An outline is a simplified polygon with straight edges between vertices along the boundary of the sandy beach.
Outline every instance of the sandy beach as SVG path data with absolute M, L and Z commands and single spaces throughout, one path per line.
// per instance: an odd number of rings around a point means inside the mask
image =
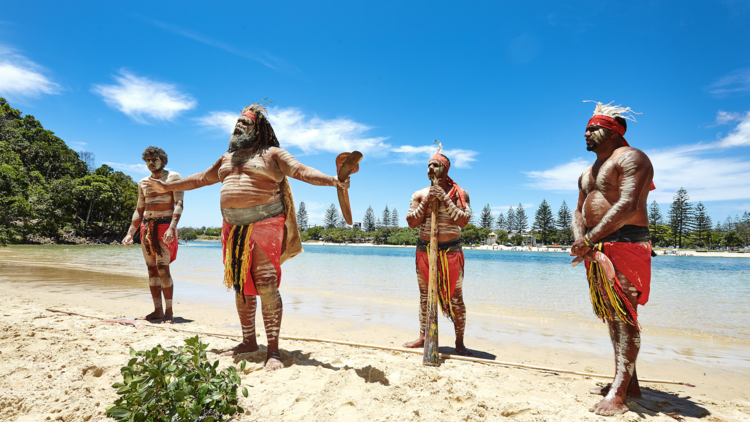
M 263 371 L 264 350 L 241 356 L 251 362 L 242 375 L 242 384 L 252 386 L 250 396 L 240 402 L 250 412 L 238 420 L 329 421 L 505 420 L 538 421 L 604 420 L 587 411 L 598 399 L 587 391 L 608 379 L 447 359 L 439 368 L 423 367 L 421 355 L 312 342 L 283 340 L 281 346 L 286 369 L 272 374 Z M 74 269 L 39 266 L 29 270 L 23 277 L 2 276 L 0 359 L 0 420 L 28 422 L 50 420 L 77 421 L 107 420 L 104 409 L 117 397 L 111 385 L 120 380 L 119 368 L 127 362 L 129 348 L 146 349 L 157 345 L 176 346 L 192 334 L 148 326 L 142 329 L 46 311 L 50 308 L 105 318 L 139 316 L 149 309 L 150 299 L 142 278 Z M 739 421 L 750 420 L 750 371 L 747 366 L 734 366 L 704 360 L 694 361 L 644 354 L 638 362 L 639 378 L 684 381 L 697 387 L 642 382 L 644 398 L 629 400 L 630 412 L 608 420 L 673 420 Z M 299 302 L 292 299 L 286 302 L 282 335 L 323 338 L 396 347 L 416 334 L 407 328 L 332 316 L 310 317 L 301 312 Z M 580 372 L 609 374 L 613 371 L 611 353 L 523 345 L 473 338 L 468 344 L 478 357 Z M 175 305 L 178 329 L 209 333 L 239 334 L 234 307 L 177 298 Z M 241 360 L 217 355 L 237 342 L 227 337 L 200 335 L 210 346 L 209 360 L 219 359 L 221 366 L 236 365 Z M 453 340 L 449 326 L 443 325 L 440 351 L 450 353 Z M 57 278 L 53 285 L 45 280 L 51 273 Z M 266 342 L 260 329 L 259 344 Z

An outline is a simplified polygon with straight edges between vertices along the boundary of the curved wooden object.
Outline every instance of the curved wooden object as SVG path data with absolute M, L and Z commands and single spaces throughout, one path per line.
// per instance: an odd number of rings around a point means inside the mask
M 343 182 L 352 174 L 358 172 L 359 168 L 359 163 L 364 156 L 358 150 L 351 153 L 346 152 L 338 155 L 336 159 L 337 175 L 339 181 Z M 343 217 L 348 225 L 353 225 L 352 217 L 348 193 L 347 189 L 337 188 L 337 191 L 339 202 Z

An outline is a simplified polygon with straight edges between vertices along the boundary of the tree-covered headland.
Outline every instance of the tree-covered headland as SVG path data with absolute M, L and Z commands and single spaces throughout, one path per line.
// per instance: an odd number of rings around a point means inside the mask
M 67 146 L 65 142 L 31 116 L 11 107 L 4 98 L 0 97 L 0 211 L 0 244 L 39 243 L 80 243 L 84 242 L 109 243 L 122 239 L 127 232 L 137 201 L 137 185 L 131 177 L 106 165 L 94 169 L 92 153 L 78 153 Z

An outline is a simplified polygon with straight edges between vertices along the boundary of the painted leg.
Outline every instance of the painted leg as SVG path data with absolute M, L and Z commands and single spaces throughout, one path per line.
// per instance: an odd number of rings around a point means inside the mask
M 266 371 L 270 372 L 284 368 L 279 349 L 279 338 L 283 312 L 283 305 L 278 286 L 278 275 L 272 262 L 260 248 L 256 246 L 253 251 L 253 263 L 251 270 L 256 287 L 260 296 L 263 317 L 267 340 L 267 352 Z
M 161 281 L 157 267 L 154 262 L 154 265 L 148 265 L 149 281 L 149 287 L 154 305 L 154 311 L 147 315 L 137 319 L 142 320 L 152 320 L 164 318 L 161 296 Z
M 239 345 L 232 349 L 221 354 L 221 356 L 232 356 L 243 353 L 249 353 L 259 350 L 256 338 L 255 323 L 257 304 L 256 296 L 250 295 L 246 295 L 244 301 L 242 295 L 235 294 L 236 306 L 242 330 L 243 340 Z
M 420 295 L 419 314 L 419 336 L 416 340 L 403 344 L 402 347 L 407 348 L 424 348 L 425 332 L 425 326 L 427 318 L 428 281 L 427 281 L 417 266 L 417 278 Z
M 635 370 L 637 357 L 640 347 L 640 334 L 636 327 L 622 321 L 615 315 L 614 320 L 609 322 L 615 348 L 616 372 L 615 377 L 604 399 L 589 409 L 598 415 L 607 416 L 628 412 L 627 401 L 628 393 L 634 394 L 637 398 L 641 396 Z M 638 292 L 626 278 L 623 274 L 617 271 L 617 276 L 633 307 L 637 309 Z
M 169 269 L 169 264 L 160 264 L 158 268 L 161 281 L 161 293 L 164 297 L 165 303 L 165 309 L 162 324 L 166 323 L 169 324 L 174 322 L 172 303 L 173 293 L 173 283 Z
M 462 293 L 463 271 L 459 276 L 454 293 L 451 299 L 451 306 L 454 313 L 454 326 L 456 338 L 456 345 L 455 350 L 457 354 L 464 356 L 473 356 L 464 345 L 464 337 L 466 322 L 466 307 L 463 298 Z

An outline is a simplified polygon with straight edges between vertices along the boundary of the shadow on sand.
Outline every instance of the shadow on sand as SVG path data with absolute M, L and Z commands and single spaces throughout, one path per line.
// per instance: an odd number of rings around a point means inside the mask
M 636 399 L 628 399 L 629 410 L 635 413 L 642 417 L 646 415 L 655 416 L 662 414 L 677 420 L 688 417 L 693 418 L 702 418 L 710 415 L 710 411 L 699 404 L 691 400 L 691 396 L 681 396 L 676 393 L 667 392 L 655 390 L 642 386 L 641 389 L 643 397 Z

